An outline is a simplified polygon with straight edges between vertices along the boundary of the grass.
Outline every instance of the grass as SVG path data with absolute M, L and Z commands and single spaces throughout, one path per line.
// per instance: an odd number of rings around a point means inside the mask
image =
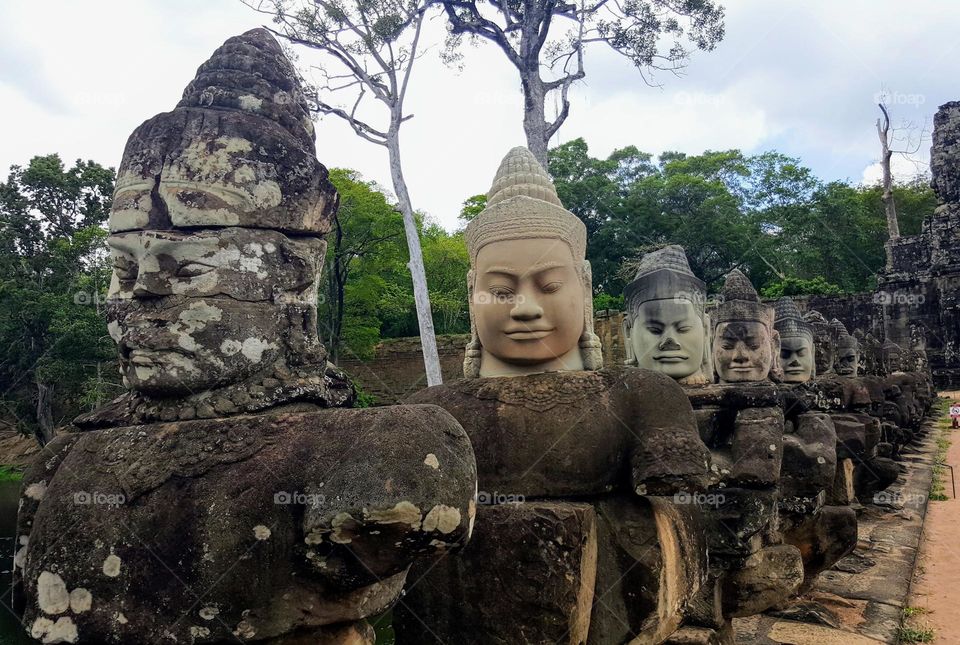
M 933 642 L 935 633 L 933 629 L 921 627 L 915 627 L 901 626 L 898 631 L 898 638 L 900 643 L 929 643 Z
M 939 432 L 936 442 L 935 464 L 945 461 L 952 442 L 951 420 L 946 415 L 950 403 L 945 399 L 940 399 L 937 403 L 937 409 L 940 415 L 936 422 L 936 426 Z M 933 501 L 945 501 L 949 499 L 946 493 L 944 478 L 945 467 L 935 465 L 932 472 L 933 476 L 929 499 Z
M 927 609 L 920 607 L 916 607 L 908 606 L 903 609 L 903 615 L 906 619 L 917 615 L 921 615 L 927 613 Z
M 0 465 L 0 482 L 7 481 L 20 481 L 23 476 L 23 471 L 12 466 Z

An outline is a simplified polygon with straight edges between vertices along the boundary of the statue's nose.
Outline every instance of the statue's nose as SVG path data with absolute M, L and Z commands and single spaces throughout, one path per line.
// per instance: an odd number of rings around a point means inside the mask
M 510 313 L 512 318 L 518 320 L 534 320 L 543 317 L 543 310 L 535 298 L 529 295 L 523 293 L 519 293 L 514 306 Z
M 682 348 L 681 347 L 672 334 L 665 334 L 659 345 L 659 349 L 666 351 L 678 350 Z

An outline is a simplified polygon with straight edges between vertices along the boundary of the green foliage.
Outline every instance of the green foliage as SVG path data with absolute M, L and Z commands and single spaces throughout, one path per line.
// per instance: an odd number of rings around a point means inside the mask
M 11 481 L 21 481 L 23 476 L 23 471 L 11 466 L 4 465 L 0 465 L 0 482 Z
M 4 418 L 24 433 L 49 433 L 51 425 L 70 419 L 83 407 L 102 402 L 112 384 L 116 395 L 115 346 L 108 336 L 102 310 L 111 270 L 106 249 L 104 224 L 110 207 L 114 177 L 113 170 L 90 161 L 78 161 L 68 170 L 57 155 L 34 157 L 26 168 L 13 166 L 6 182 L 0 183 L 0 386 Z M 42 402 L 38 411 L 38 396 Z
M 485 208 L 487 199 L 486 194 L 479 194 L 467 198 L 463 203 L 459 217 L 462 222 L 467 223 L 471 221 Z
M 819 276 L 810 280 L 788 277 L 763 287 L 760 292 L 763 297 L 772 298 L 779 298 L 785 296 L 814 295 L 837 295 L 843 293 L 838 286 L 827 282 Z
M 612 296 L 606 293 L 600 293 L 593 296 L 593 307 L 595 312 L 606 310 L 624 311 L 624 299 L 623 295 Z
M 549 169 L 562 202 L 583 221 L 589 232 L 587 256 L 592 265 L 594 292 L 618 296 L 631 277 L 624 272 L 624 260 L 667 243 L 684 246 L 693 271 L 715 290 L 725 274 L 737 266 L 747 273 L 756 287 L 768 295 L 813 293 L 822 294 L 865 291 L 874 288 L 876 273 L 885 263 L 886 222 L 879 186 L 853 186 L 840 182 L 823 183 L 797 160 L 775 152 L 746 156 L 739 150 L 709 151 L 696 155 L 665 151 L 654 164 L 651 156 L 630 146 L 615 151 L 606 159 L 592 158 L 583 139 L 576 139 L 549 150 Z M 917 233 L 923 217 L 932 211 L 937 201 L 928 185 L 920 179 L 894 187 L 902 234 Z
M 902 626 L 898 628 L 898 638 L 900 643 L 930 643 L 934 641 L 935 633 L 933 629 L 924 627 L 918 627 Z
M 362 359 L 371 358 L 376 344 L 384 337 L 415 336 L 419 334 L 411 279 L 407 264 L 409 258 L 401 215 L 380 187 L 363 179 L 355 170 L 333 169 L 329 176 L 340 193 L 341 203 L 337 224 L 328 238 L 327 266 L 324 273 L 320 308 L 321 334 L 333 357 L 345 356 Z M 469 331 L 466 282 L 469 261 L 462 233 L 451 234 L 420 216 L 417 220 L 436 332 L 442 334 Z

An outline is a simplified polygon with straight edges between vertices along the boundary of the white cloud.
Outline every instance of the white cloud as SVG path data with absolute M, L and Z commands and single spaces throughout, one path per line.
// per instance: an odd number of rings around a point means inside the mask
M 875 94 L 883 88 L 904 99 L 891 102 L 895 120 L 929 121 L 938 104 L 960 97 L 954 82 L 960 3 L 916 2 L 906 8 L 892 0 L 782 4 L 761 0 L 720 0 L 727 8 L 727 36 L 713 53 L 695 52 L 683 76 L 659 75 L 663 89 L 647 87 L 628 62 L 600 46 L 587 50 L 587 80 L 575 87 L 573 111 L 554 144 L 583 135 L 596 157 L 632 143 L 645 151 L 681 150 L 689 153 L 736 147 L 752 153 L 772 148 L 800 158 L 824 179 L 873 177 L 867 166 L 877 155 Z M 11 163 L 25 164 L 33 155 L 57 152 L 69 163 L 79 157 L 117 166 L 128 134 L 145 119 L 173 107 L 197 68 L 225 38 L 270 21 L 235 0 L 105 0 L 95 3 L 50 0 L 6 4 L 0 28 L 0 103 L 5 107 L 0 129 L 0 176 Z M 503 153 L 524 141 L 518 76 L 492 44 L 466 49 L 466 70 L 458 75 L 435 58 L 443 32 L 442 20 L 431 21 L 425 41 L 434 45 L 414 73 L 406 110 L 415 116 L 402 130 L 404 169 L 415 205 L 452 229 L 462 200 L 487 189 Z M 328 166 L 352 167 L 384 186 L 390 186 L 385 150 L 356 138 L 350 129 L 329 117 L 317 125 L 317 156 Z M 310 64 L 312 55 L 303 52 L 301 62 Z M 927 145 L 918 154 L 924 161 Z

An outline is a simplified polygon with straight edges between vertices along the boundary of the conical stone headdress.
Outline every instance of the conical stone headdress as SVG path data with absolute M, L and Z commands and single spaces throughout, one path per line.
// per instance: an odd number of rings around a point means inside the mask
M 703 313 L 706 297 L 706 284 L 694 275 L 691 270 L 683 248 L 677 245 L 670 245 L 646 254 L 641 258 L 635 278 L 624 289 L 624 297 L 630 308 L 634 308 L 647 301 L 678 298 L 684 298 L 694 303 L 699 312 Z
M 798 308 L 793 300 L 787 297 L 782 297 L 775 304 L 775 316 L 774 327 L 780 334 L 781 338 L 802 337 L 806 337 L 813 341 L 813 330 L 809 323 L 801 315 Z
M 859 343 L 856 337 L 849 334 L 844 324 L 835 317 L 830 323 L 831 330 L 836 334 L 836 345 L 839 350 L 854 349 L 859 351 Z
M 582 221 L 562 206 L 551 179 L 530 151 L 523 147 L 515 147 L 509 151 L 502 161 L 487 196 L 487 207 L 466 227 L 465 240 L 470 256 L 471 265 L 475 266 L 478 252 L 485 245 L 497 241 L 523 239 L 554 238 L 563 241 L 570 246 L 575 261 L 583 261 L 586 250 L 586 228 Z
M 747 277 L 739 269 L 735 269 L 726 275 L 725 283 L 721 292 L 723 301 L 717 308 L 717 322 L 721 323 L 733 321 L 756 321 L 769 325 L 771 321 L 768 307 L 762 304 L 756 291 Z
M 119 170 L 109 224 L 111 232 L 233 226 L 270 229 L 301 235 L 321 236 L 329 231 L 339 200 L 326 169 L 316 158 L 313 125 L 298 75 L 273 36 L 264 29 L 255 29 L 227 40 L 199 69 L 174 110 L 156 115 L 137 128 L 128 140 Z

